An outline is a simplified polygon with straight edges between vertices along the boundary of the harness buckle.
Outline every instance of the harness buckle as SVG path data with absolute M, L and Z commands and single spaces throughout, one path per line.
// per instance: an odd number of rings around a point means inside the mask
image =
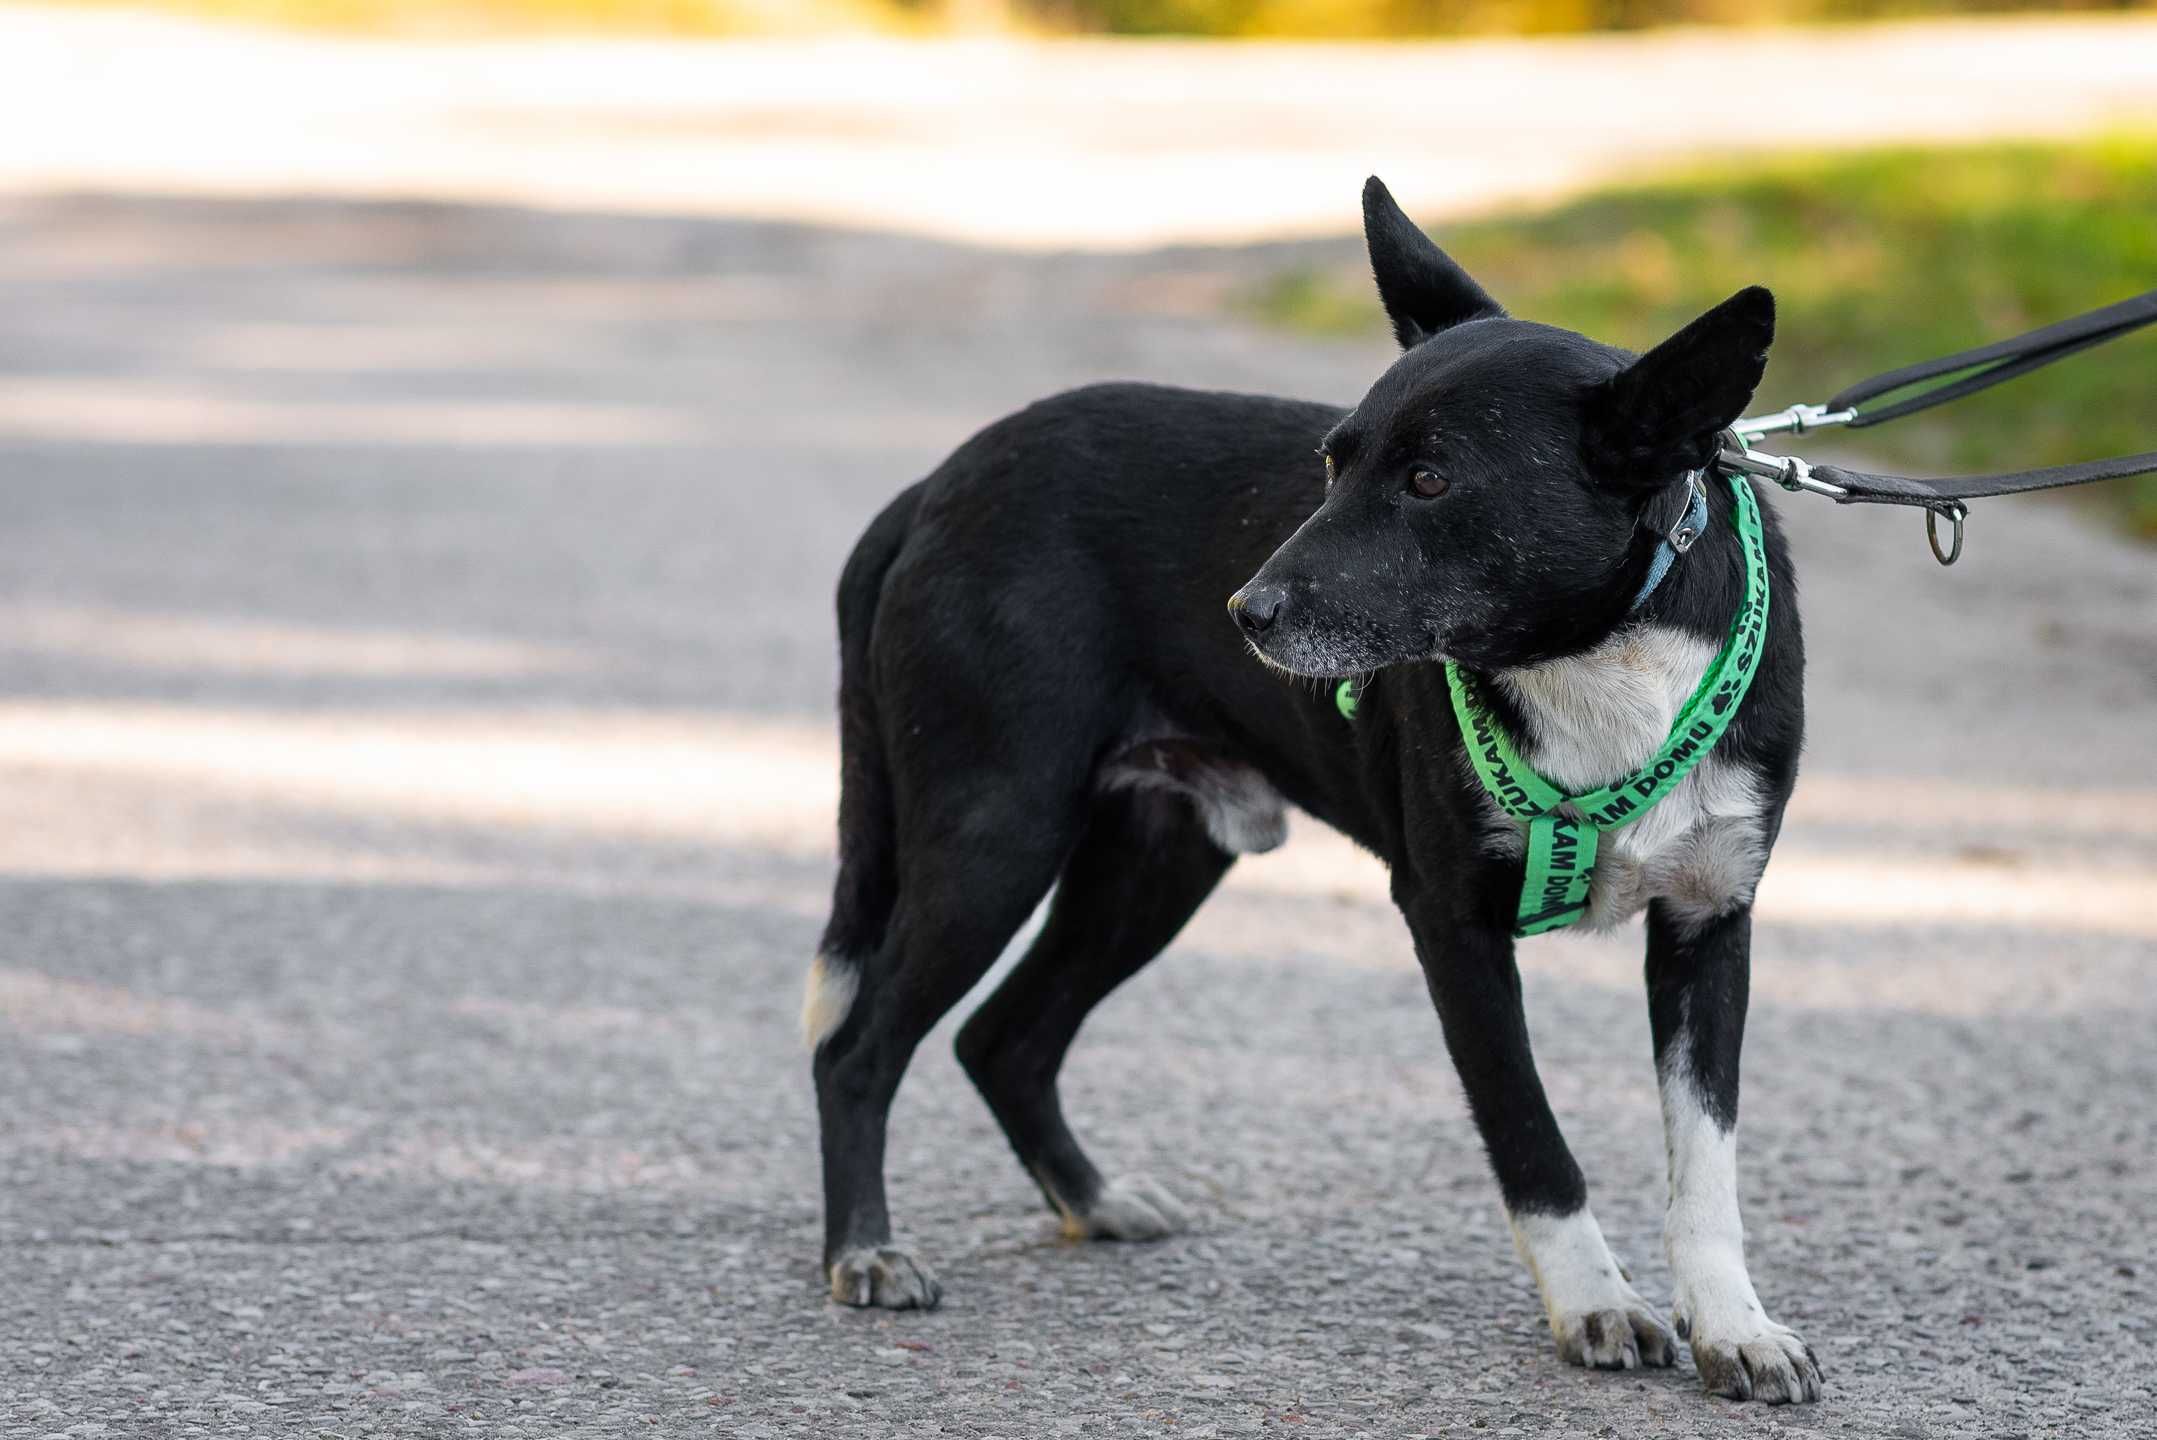
M 1664 537 L 1666 542 L 1677 555 L 1685 555 L 1704 531 L 1707 514 L 1707 493 L 1701 470 L 1688 471 L 1686 478 L 1690 497 L 1687 507 L 1676 524 Z

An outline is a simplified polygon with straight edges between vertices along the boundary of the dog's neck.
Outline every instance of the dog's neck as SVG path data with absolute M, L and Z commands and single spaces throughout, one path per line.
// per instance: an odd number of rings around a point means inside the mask
M 1719 650 L 1742 595 L 1743 559 L 1729 496 L 1712 487 L 1708 530 L 1675 563 L 1645 604 L 1621 617 L 1606 637 L 1575 655 L 1498 672 L 1499 689 L 1520 715 L 1517 738 L 1529 763 L 1557 786 L 1578 791 L 1613 782 L 1653 756 Z

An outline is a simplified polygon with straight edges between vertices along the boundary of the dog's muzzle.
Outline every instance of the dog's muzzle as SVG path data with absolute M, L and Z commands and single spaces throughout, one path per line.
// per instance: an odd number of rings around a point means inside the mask
M 1253 581 L 1229 599 L 1228 609 L 1246 635 L 1255 638 L 1269 629 L 1286 606 L 1288 598 L 1287 589 L 1278 585 Z

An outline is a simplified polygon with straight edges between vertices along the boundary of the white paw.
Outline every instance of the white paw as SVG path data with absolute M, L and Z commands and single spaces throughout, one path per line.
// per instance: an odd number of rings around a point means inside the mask
M 900 1248 L 888 1245 L 859 1247 L 842 1252 L 829 1266 L 831 1297 L 837 1302 L 853 1306 L 895 1309 L 932 1309 L 940 1302 L 941 1290 L 932 1270 Z
M 1676 1340 L 1651 1306 L 1631 1287 L 1628 1276 L 1607 1246 L 1592 1214 L 1585 1208 L 1566 1216 L 1527 1214 L 1510 1216 L 1516 1245 L 1534 1275 L 1561 1358 L 1570 1363 L 1598 1369 L 1665 1367 L 1675 1364 Z
M 1084 1214 L 1068 1214 L 1065 1229 L 1074 1238 L 1111 1239 L 1129 1241 L 1158 1240 L 1187 1228 L 1190 1222 L 1189 1212 L 1175 1197 L 1150 1178 L 1142 1175 L 1123 1178 L 1107 1184 Z
M 1607 1308 L 1552 1314 L 1551 1323 L 1559 1354 L 1564 1361 L 1589 1368 L 1620 1370 L 1674 1366 L 1677 1354 L 1676 1338 L 1644 1300 L 1625 1285 L 1621 1298 Z
M 1810 1347 L 1798 1334 L 1758 1313 L 1727 1327 L 1692 1326 L 1681 1309 L 1676 1318 L 1679 1332 L 1689 1337 L 1696 1368 L 1706 1391 L 1737 1400 L 1751 1400 L 1772 1404 L 1816 1402 L 1822 1394 L 1822 1374 Z

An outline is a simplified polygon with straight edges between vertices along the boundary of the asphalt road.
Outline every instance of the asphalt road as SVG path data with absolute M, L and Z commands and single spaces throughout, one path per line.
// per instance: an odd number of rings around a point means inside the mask
M 1915 520 L 1788 501 L 1804 581 L 1814 738 L 1797 808 L 1763 892 L 1741 1165 L 1755 1276 L 1771 1311 L 1814 1341 L 1829 1379 L 1818 1407 L 1770 1412 L 1703 1398 L 1689 1364 L 1647 1376 L 1580 1373 L 1556 1361 L 1379 876 L 1306 825 L 1285 852 L 1245 866 L 1167 958 L 1099 1011 L 1072 1063 L 1071 1108 L 1103 1159 L 1160 1177 L 1196 1210 L 1195 1232 L 1155 1246 L 1066 1246 L 937 1037 L 897 1105 L 890 1170 L 896 1214 L 948 1285 L 937 1314 L 853 1314 L 821 1298 L 810 1090 L 792 1019 L 829 879 L 831 578 L 867 516 L 983 420 L 1060 385 L 1120 375 L 1351 398 L 1385 360 L 1383 344 L 1308 345 L 1220 318 L 1264 252 L 1037 258 L 806 228 L 405 205 L 19 199 L 0 206 L 0 1426 L 9 1435 L 737 1434 L 1558 1434 L 2147 1435 L 2153 1422 L 2157 1117 L 2157 569 L 2061 505 L 1983 505 L 1957 570 L 1934 567 Z M 1523 951 L 1539 1057 L 1613 1242 L 1659 1302 L 1662 1153 L 1635 939 L 1536 941 Z

